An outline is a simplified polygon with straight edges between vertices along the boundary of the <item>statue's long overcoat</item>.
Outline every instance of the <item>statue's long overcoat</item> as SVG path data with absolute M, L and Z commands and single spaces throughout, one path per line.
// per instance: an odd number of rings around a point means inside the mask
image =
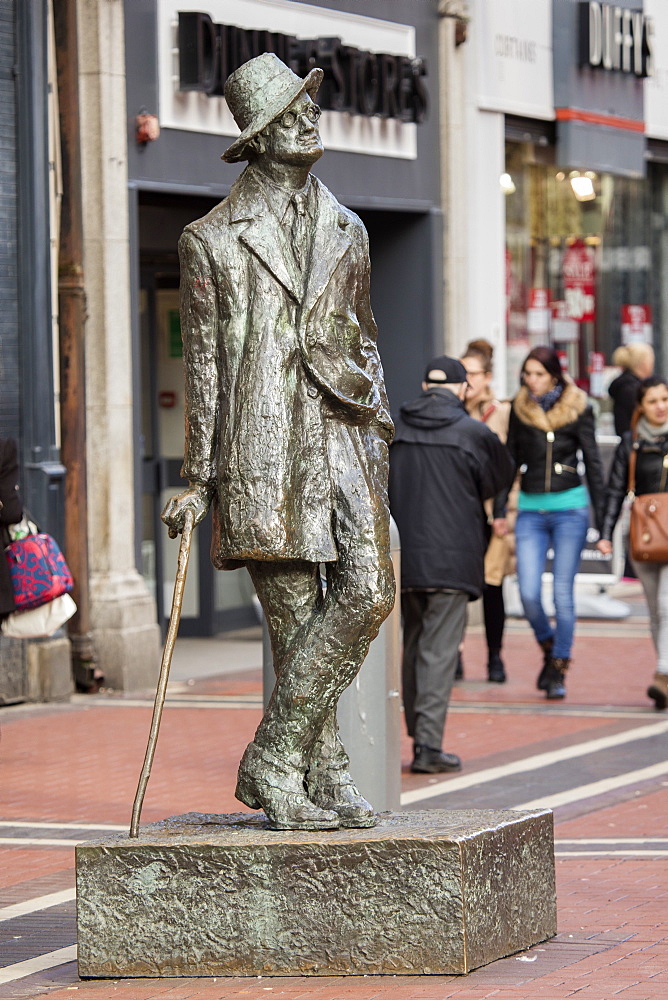
M 211 489 L 213 510 L 212 560 L 218 568 L 233 568 L 248 559 L 330 561 L 338 558 L 332 514 L 346 479 L 345 462 L 355 455 L 367 487 L 347 501 L 371 506 L 366 521 L 380 520 L 387 529 L 387 446 L 392 430 L 369 298 L 369 265 L 367 233 L 357 215 L 341 206 L 322 183 L 313 178 L 315 214 L 310 261 L 301 272 L 296 264 L 286 228 L 277 220 L 256 170 L 247 166 L 222 204 L 184 230 L 179 246 L 181 266 L 181 318 L 186 376 L 186 448 L 182 476 Z M 347 435 L 343 449 L 337 435 Z

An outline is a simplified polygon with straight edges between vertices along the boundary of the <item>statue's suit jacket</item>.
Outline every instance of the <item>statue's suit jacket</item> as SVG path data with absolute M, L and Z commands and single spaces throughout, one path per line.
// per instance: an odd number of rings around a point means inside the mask
M 377 332 L 370 306 L 368 239 L 360 219 L 338 203 L 324 185 L 312 177 L 315 220 L 310 259 L 302 272 L 295 263 L 286 228 L 277 220 L 258 172 L 249 165 L 240 176 L 227 198 L 206 216 L 186 227 L 179 243 L 181 267 L 181 320 L 186 378 L 186 447 L 182 475 L 192 483 L 203 484 L 211 491 L 213 514 L 212 560 L 218 568 L 234 568 L 249 559 L 325 562 L 337 560 L 336 510 L 349 478 L 349 502 L 364 505 L 366 521 L 382 520 L 381 536 L 387 533 L 387 445 L 393 432 L 376 343 Z M 350 458 L 358 467 L 350 477 Z

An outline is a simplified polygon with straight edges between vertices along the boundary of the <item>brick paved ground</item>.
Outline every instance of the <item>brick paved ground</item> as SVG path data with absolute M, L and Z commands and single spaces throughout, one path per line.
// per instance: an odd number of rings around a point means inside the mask
M 559 806 L 555 811 L 559 933 L 556 939 L 462 977 L 390 977 L 80 981 L 74 961 L 0 985 L 0 1000 L 42 995 L 83 1000 L 166 1000 L 280 997 L 290 1000 L 406 1000 L 507 998 L 511 1000 L 560 1000 L 569 996 L 594 1000 L 664 1000 L 668 995 L 668 951 L 666 944 L 668 871 L 668 773 L 661 773 L 668 736 L 623 743 L 613 766 L 624 773 L 657 764 L 657 774 Z M 478 628 L 470 630 L 464 652 L 466 680 L 456 687 L 445 746 L 463 756 L 466 775 L 606 736 L 614 737 L 668 718 L 653 711 L 644 693 L 652 671 L 652 652 L 644 620 L 580 623 L 567 702 L 550 705 L 534 688 L 537 651 L 523 623 L 510 623 L 505 647 L 509 684 L 491 687 L 484 681 L 483 642 Z M 0 790 L 3 823 L 127 824 L 150 723 L 150 709 L 95 695 L 64 706 L 21 706 L 0 710 Z M 233 792 L 237 762 L 259 719 L 260 673 L 253 671 L 199 679 L 187 689 L 192 696 L 250 696 L 249 707 L 232 709 L 167 708 L 142 816 L 144 822 L 187 811 L 216 812 L 239 811 Z M 80 830 L 0 826 L 0 919 L 4 907 L 73 887 L 73 852 L 71 846 L 42 846 L 35 838 L 78 839 Z M 74 902 L 70 901 L 0 924 L 0 945 L 6 965 L 74 944 Z M 564 762 L 558 780 L 574 787 L 610 773 L 610 759 L 604 753 Z M 404 792 L 430 787 L 436 779 L 407 772 L 412 750 L 406 739 L 402 746 Z M 461 793 L 482 807 L 498 785 L 492 781 Z M 447 806 L 447 795 L 415 807 Z

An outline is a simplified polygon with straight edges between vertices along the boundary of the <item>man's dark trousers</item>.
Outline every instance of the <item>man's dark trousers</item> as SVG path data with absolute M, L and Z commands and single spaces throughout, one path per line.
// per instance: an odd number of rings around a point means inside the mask
M 417 745 L 423 745 L 437 750 L 441 748 L 447 708 L 455 675 L 459 646 L 463 638 L 466 622 L 466 610 L 470 595 L 461 591 L 443 590 L 407 590 L 402 592 L 401 602 L 404 628 L 404 648 L 402 664 L 403 699 L 407 731 Z

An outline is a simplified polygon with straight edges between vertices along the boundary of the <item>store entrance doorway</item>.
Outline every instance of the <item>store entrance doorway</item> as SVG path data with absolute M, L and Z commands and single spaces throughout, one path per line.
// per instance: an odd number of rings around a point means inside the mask
M 179 312 L 179 265 L 176 250 L 179 237 L 186 224 L 206 214 L 217 202 L 213 199 L 143 191 L 138 199 L 139 317 L 136 356 L 138 367 L 138 479 L 141 483 L 139 526 L 141 570 L 157 603 L 159 620 L 165 628 L 172 598 L 178 543 L 170 539 L 159 516 L 168 498 L 187 485 L 180 477 L 184 439 L 183 365 Z M 379 331 L 379 345 L 391 407 L 395 417 L 402 402 L 417 395 L 426 360 L 442 349 L 435 262 L 441 258 L 438 249 L 442 220 L 437 212 L 410 213 L 362 209 L 361 215 L 369 233 L 371 261 L 371 300 Z M 247 570 L 215 572 L 209 559 L 211 520 L 207 517 L 194 532 L 180 633 L 185 636 L 205 636 L 258 624 L 258 606 Z

